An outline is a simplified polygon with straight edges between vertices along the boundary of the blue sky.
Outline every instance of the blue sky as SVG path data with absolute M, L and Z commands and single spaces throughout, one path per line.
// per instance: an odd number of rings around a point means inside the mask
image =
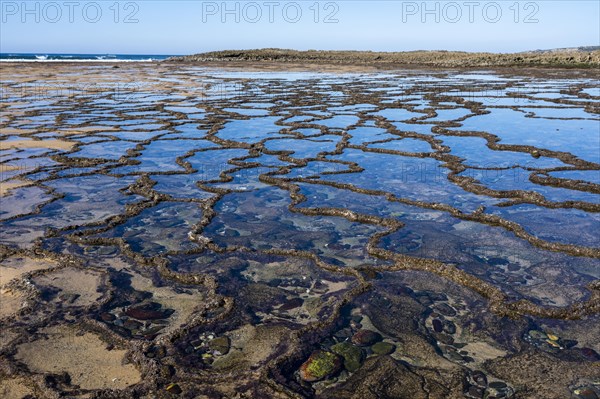
M 334 1 L 244 1 L 232 2 L 190 0 L 186 1 L 152 0 L 125 1 L 105 0 L 12 1 L 0 0 L 1 19 L 0 32 L 0 52 L 147 54 L 184 54 L 215 50 L 271 47 L 305 49 L 348 49 L 386 51 L 430 50 L 434 49 L 501 52 L 600 44 L 600 1 L 455 1 L 378 1 L 356 0 Z

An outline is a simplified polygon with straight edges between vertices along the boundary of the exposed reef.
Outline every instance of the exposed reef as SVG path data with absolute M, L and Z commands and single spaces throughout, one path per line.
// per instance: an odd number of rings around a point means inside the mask
M 0 396 L 9 398 L 36 397 L 149 398 L 198 397 L 221 398 L 599 398 L 600 243 L 598 238 L 600 178 L 598 84 L 590 70 L 485 73 L 434 70 L 400 70 L 378 73 L 272 72 L 218 70 L 170 62 L 155 65 L 87 65 L 84 72 L 70 64 L 2 66 L 3 94 L 0 104 L 1 223 L 0 250 Z M 256 62 L 268 53 L 251 53 L 246 59 Z

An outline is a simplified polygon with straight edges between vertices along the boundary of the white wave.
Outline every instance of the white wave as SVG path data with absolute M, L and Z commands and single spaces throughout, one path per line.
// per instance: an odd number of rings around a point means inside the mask
M 75 63 L 73 62 L 90 63 L 117 63 L 140 62 L 157 62 L 161 60 L 148 59 L 146 60 L 140 59 L 141 60 L 121 59 L 122 60 L 116 59 L 68 59 L 70 60 L 62 59 L 0 59 L 0 62 L 13 62 L 17 63 L 28 62 L 43 62 L 47 63 L 58 62 Z

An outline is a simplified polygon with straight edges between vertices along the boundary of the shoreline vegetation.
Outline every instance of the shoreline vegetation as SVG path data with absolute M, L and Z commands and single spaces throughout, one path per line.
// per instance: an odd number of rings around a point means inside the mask
M 380 67 L 511 67 L 595 68 L 600 68 L 600 47 L 596 46 L 550 50 L 540 50 L 518 53 L 497 53 L 446 51 L 375 52 L 371 51 L 339 51 L 313 50 L 303 51 L 284 49 L 228 50 L 202 53 L 192 55 L 172 57 L 162 62 L 205 63 L 221 62 L 258 63 L 291 63 L 353 65 L 362 65 Z

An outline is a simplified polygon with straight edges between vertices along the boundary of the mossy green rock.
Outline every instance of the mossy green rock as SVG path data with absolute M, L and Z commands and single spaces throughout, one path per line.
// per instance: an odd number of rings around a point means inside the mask
M 379 342 L 370 347 L 374 354 L 381 355 L 387 355 L 392 353 L 395 351 L 396 347 L 395 345 L 387 342 Z
M 342 359 L 336 354 L 326 351 L 318 350 L 313 352 L 309 358 L 300 368 L 300 376 L 304 381 L 311 382 L 315 382 L 337 374 L 342 369 Z
M 353 344 L 360 346 L 369 346 L 374 344 L 377 342 L 382 340 L 382 336 L 378 333 L 371 330 L 365 329 L 361 329 L 354 334 L 351 340 Z
M 337 344 L 336 344 L 331 347 L 332 352 L 336 353 L 344 358 L 344 366 L 349 372 L 353 372 L 357 370 L 362 365 L 363 357 L 363 353 L 361 349 L 355 345 L 354 345 L 349 342 L 342 342 Z

